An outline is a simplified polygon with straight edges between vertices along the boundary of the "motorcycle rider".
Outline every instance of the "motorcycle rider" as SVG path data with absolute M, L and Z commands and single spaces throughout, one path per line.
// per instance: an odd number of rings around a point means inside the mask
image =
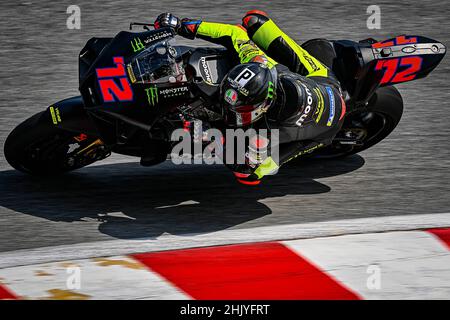
M 220 91 L 221 104 L 227 126 L 239 128 L 255 127 L 262 128 L 279 129 L 279 156 L 277 160 L 269 156 L 262 161 L 251 159 L 243 165 L 229 164 L 239 182 L 248 185 L 257 185 L 265 175 L 276 173 L 281 165 L 298 156 L 309 153 L 330 144 L 342 125 L 346 110 L 341 88 L 332 71 L 290 38 L 263 11 L 253 10 L 246 13 L 242 20 L 242 25 L 235 25 L 207 22 L 188 18 L 180 19 L 169 13 L 164 13 L 158 16 L 155 22 L 155 28 L 171 27 L 180 35 L 190 39 L 198 38 L 225 46 L 232 55 L 236 65 L 222 81 Z M 269 144 L 263 136 L 250 141 L 249 149 Z

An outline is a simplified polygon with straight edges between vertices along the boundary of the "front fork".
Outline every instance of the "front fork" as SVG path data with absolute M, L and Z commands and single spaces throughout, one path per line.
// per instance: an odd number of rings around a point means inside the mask
M 104 143 L 102 140 L 96 137 L 91 137 L 85 134 L 80 134 L 73 137 L 72 141 L 69 142 L 68 147 L 67 153 L 68 157 L 66 162 L 69 167 L 83 165 L 83 166 L 94 162 L 102 160 L 110 156 L 111 152 L 109 148 Z

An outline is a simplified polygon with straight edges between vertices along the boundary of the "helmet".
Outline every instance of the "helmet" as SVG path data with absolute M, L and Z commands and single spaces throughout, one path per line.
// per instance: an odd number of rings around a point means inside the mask
M 253 62 L 238 65 L 234 67 L 222 81 L 220 89 L 220 96 L 222 109 L 224 113 L 225 122 L 230 126 L 237 127 L 242 127 L 247 126 L 260 119 L 272 104 L 275 98 L 276 88 L 276 73 L 275 68 L 270 69 L 264 64 Z

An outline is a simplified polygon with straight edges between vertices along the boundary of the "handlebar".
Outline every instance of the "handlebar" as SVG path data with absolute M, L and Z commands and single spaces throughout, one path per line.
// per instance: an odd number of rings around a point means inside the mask
M 149 29 L 150 31 L 149 27 L 154 27 L 154 24 L 152 23 L 143 23 L 135 22 L 131 22 L 130 25 L 129 30 L 133 30 L 133 26 L 142 26 L 143 28 L 144 29 L 148 31 Z

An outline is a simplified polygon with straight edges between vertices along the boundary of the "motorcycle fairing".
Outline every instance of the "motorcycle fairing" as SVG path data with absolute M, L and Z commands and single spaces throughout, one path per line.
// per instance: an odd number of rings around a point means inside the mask
M 303 47 L 333 70 L 344 90 L 348 92 L 350 98 L 356 105 L 366 103 L 380 86 L 387 86 L 423 78 L 436 68 L 443 58 L 446 52 L 445 46 L 437 41 L 422 36 L 400 36 L 380 43 L 372 39 L 363 40 L 358 43 L 350 40 L 343 40 L 331 41 L 323 39 L 316 39 L 306 42 Z
M 417 36 L 406 36 L 402 35 L 385 41 L 372 44 L 373 55 L 377 62 L 374 68 L 379 78 L 381 74 L 380 84 L 381 86 L 397 84 L 423 78 L 433 71 L 443 58 L 446 52 L 446 47 L 441 43 L 425 37 Z
M 74 134 L 85 134 L 93 136 L 99 136 L 98 130 L 94 122 L 84 108 L 83 100 L 81 96 L 77 96 L 71 98 L 65 99 L 54 104 L 47 108 L 43 116 L 48 117 L 48 121 L 53 123 L 53 125 L 66 131 L 74 132 Z

